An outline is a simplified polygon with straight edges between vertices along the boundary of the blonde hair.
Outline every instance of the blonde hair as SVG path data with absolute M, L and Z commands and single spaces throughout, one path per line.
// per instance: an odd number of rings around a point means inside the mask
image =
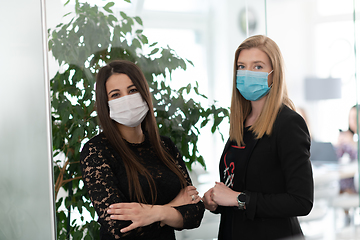
M 275 120 L 282 104 L 284 104 L 294 110 L 295 108 L 288 96 L 284 73 L 284 64 L 282 55 L 279 48 L 275 42 L 266 36 L 260 35 L 256 35 L 250 37 L 243 41 L 237 49 L 235 53 L 233 77 L 233 87 L 230 111 L 230 140 L 235 140 L 239 146 L 244 145 L 243 138 L 244 121 L 251 112 L 251 103 L 243 97 L 237 89 L 236 84 L 237 61 L 240 53 L 243 49 L 247 49 L 256 48 L 266 53 L 270 60 L 273 71 L 273 82 L 272 87 L 269 93 L 264 106 L 260 115 L 254 124 L 249 129 L 255 133 L 257 140 L 265 135 L 270 135 L 272 131 Z

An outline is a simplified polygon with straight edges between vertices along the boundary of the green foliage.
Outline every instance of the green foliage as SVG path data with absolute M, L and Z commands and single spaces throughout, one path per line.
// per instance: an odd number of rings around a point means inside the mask
M 69 222 L 69 212 L 59 209 L 63 206 L 72 211 L 79 211 L 83 220 L 85 211 L 94 219 L 96 215 L 82 182 L 79 164 L 79 153 L 83 143 L 98 133 L 94 103 L 94 90 L 95 76 L 99 68 L 107 63 L 116 59 L 125 59 L 136 63 L 142 70 L 149 84 L 153 97 L 154 108 L 161 135 L 170 136 L 182 153 L 187 166 L 190 170 L 193 163 L 198 162 L 205 167 L 205 161 L 198 151 L 197 145 L 199 129 L 210 124 L 212 133 L 218 130 L 219 125 L 223 119 L 229 116 L 228 110 L 223 108 L 217 108 L 214 104 L 205 109 L 199 102 L 186 98 L 191 91 L 203 98 L 207 97 L 199 93 L 199 88 L 197 82 L 194 87 L 190 84 L 177 90 L 171 89 L 164 79 L 171 78 L 171 73 L 178 68 L 186 70 L 191 61 L 182 59 L 170 48 L 157 47 L 157 43 L 149 44 L 146 36 L 142 34 L 142 20 L 138 17 L 129 17 L 125 12 L 120 12 L 121 19 L 116 18 L 112 11 L 113 2 L 108 2 L 102 9 L 88 4 L 76 1 L 75 10 L 75 17 L 68 22 L 57 25 L 55 29 L 49 29 L 49 48 L 61 68 L 51 80 L 53 145 L 54 159 L 63 159 L 56 160 L 54 170 L 56 182 L 55 187 L 56 196 L 62 187 L 71 194 L 66 198 L 61 198 L 56 202 L 57 230 L 58 239 L 98 239 L 99 233 L 99 226 L 96 221 L 84 222 L 80 224 L 75 221 Z M 143 54 L 143 46 L 150 48 L 150 54 Z

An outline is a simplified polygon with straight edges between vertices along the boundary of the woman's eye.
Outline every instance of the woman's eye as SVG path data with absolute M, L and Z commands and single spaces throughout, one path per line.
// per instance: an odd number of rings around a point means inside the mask
M 130 88 L 129 93 L 133 93 L 137 92 L 137 89 L 133 88 L 135 89 L 131 89 Z
M 256 68 L 254 69 L 259 70 L 263 68 L 263 67 L 259 65 L 258 65 L 254 67 Z
M 111 95 L 111 98 L 116 98 L 120 97 L 120 94 L 119 93 L 115 93 Z
M 238 65 L 238 69 L 244 69 L 245 68 L 244 65 Z

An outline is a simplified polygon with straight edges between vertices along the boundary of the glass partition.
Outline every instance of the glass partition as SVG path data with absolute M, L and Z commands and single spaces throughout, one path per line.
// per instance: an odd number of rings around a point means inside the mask
M 49 85 L 47 73 L 47 67 L 46 32 L 44 11 L 44 1 L 32 0 L 24 0 L 20 1 L 2 1 L 0 9 L 0 29 L 1 33 L 0 44 L 0 64 L 1 68 L 0 107 L 0 150 L 1 154 L 0 161 L 0 240 L 22 240 L 31 239 L 48 240 L 55 239 L 55 227 L 52 164 L 52 154 L 49 103 Z

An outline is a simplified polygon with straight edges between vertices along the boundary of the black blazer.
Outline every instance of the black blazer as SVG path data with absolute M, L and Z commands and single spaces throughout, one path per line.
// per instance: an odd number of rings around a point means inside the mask
M 303 118 L 298 114 L 286 106 L 282 106 L 274 124 L 273 130 L 270 136 L 266 135 L 257 140 L 248 160 L 246 171 L 245 181 L 242 185 L 246 188 L 233 190 L 246 192 L 247 196 L 246 210 L 239 210 L 233 206 L 233 218 L 232 225 L 233 239 L 279 239 L 297 236 L 302 236 L 302 232 L 296 216 L 301 216 L 306 215 L 311 211 L 313 203 L 313 182 L 312 169 L 310 161 L 310 138 L 307 126 Z M 223 158 L 230 146 L 230 141 L 228 141 L 224 149 L 221 159 Z M 221 232 L 223 227 L 220 222 L 219 236 L 219 240 L 221 240 Z M 234 189 L 237 181 L 244 181 L 239 178 L 234 180 Z M 219 207 L 218 212 L 223 212 L 224 207 Z M 225 217 L 223 213 L 221 219 Z

